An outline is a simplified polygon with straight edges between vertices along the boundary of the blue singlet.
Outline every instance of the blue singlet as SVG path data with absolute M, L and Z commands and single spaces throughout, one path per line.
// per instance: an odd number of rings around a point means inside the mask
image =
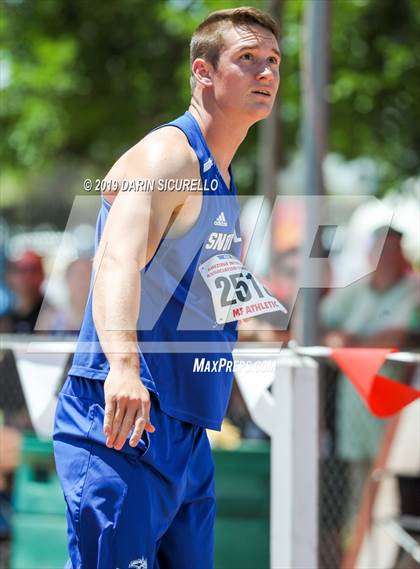
M 231 353 L 237 338 L 237 325 L 236 321 L 218 324 L 211 293 L 199 269 L 210 258 L 238 257 L 240 252 L 239 207 L 232 175 L 230 189 L 225 183 L 211 154 L 198 124 L 189 111 L 179 118 L 159 128 L 170 126 L 178 128 L 185 134 L 199 161 L 203 194 L 202 208 L 198 220 L 188 232 L 180 237 L 163 239 L 154 256 L 141 273 L 141 306 L 137 333 L 140 352 L 140 368 L 141 378 L 146 387 L 157 395 L 162 411 L 174 418 L 204 427 L 219 430 L 228 403 L 233 377 Z M 92 315 L 92 294 L 91 290 L 70 375 L 97 380 L 105 380 L 109 371 L 109 364 L 100 346 Z M 96 247 L 99 242 L 111 205 L 103 199 L 97 222 Z M 228 278 L 216 285 L 223 288 L 224 301 L 229 303 Z

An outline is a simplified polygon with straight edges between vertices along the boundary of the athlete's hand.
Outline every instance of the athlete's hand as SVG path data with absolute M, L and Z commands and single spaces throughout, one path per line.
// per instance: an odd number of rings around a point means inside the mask
M 150 407 L 150 394 L 141 381 L 137 369 L 114 370 L 111 368 L 104 385 L 105 401 L 104 433 L 107 437 L 106 445 L 119 451 L 126 441 L 130 430 L 134 427 L 129 443 L 133 448 L 138 444 L 144 430 L 151 432 L 156 431 L 149 419 Z

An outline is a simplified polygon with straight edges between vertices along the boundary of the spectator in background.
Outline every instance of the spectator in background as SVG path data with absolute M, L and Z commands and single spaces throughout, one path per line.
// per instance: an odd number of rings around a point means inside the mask
M 32 251 L 26 251 L 17 259 L 9 262 L 7 269 L 7 282 L 13 295 L 13 302 L 9 310 L 0 316 L 0 332 L 25 334 L 34 332 L 41 308 L 46 309 L 46 315 L 50 310 L 49 306 L 43 306 L 44 299 L 42 289 L 44 274 L 42 259 L 38 254 Z M 0 519 L 6 531 L 10 531 L 10 506 L 14 476 L 15 471 L 20 461 L 21 433 L 22 428 L 30 429 L 30 420 L 25 421 L 25 413 L 15 413 L 13 424 L 3 425 L 3 419 L 0 420 Z M 9 358 L 6 352 L 1 352 L 0 364 L 2 375 L 0 379 L 4 380 L 13 370 L 5 364 Z M 3 401 L 0 411 L 2 416 L 14 411 Z M 16 382 L 20 381 L 16 375 Z M 4 387 L 2 380 L 0 387 Z M 42 322 L 39 328 L 43 329 Z M 18 423 L 23 420 L 23 425 Z
M 301 340 L 303 336 L 303 296 L 301 295 L 303 260 L 303 243 L 300 242 L 295 246 L 275 252 L 271 261 L 270 272 L 270 276 L 271 286 L 275 295 L 289 311 L 288 318 L 289 322 L 287 328 L 291 339 L 297 339 Z M 328 254 L 321 232 L 314 244 L 313 249 L 315 256 L 327 260 Z M 329 289 L 331 281 L 331 269 L 328 262 L 324 265 L 323 286 L 319 291 L 321 297 L 325 295 Z M 324 239 L 328 243 L 328 237 Z
M 35 331 L 40 311 L 44 301 L 42 286 L 45 277 L 43 268 L 42 257 L 33 251 L 26 251 L 17 259 L 9 262 L 7 274 L 7 282 L 14 296 L 14 301 L 12 309 L 0 318 L 0 332 L 7 333 L 31 333 Z M 51 309 L 44 304 L 43 309 L 43 316 L 38 324 L 40 330 L 46 329 L 42 321 L 48 318 L 48 314 Z
M 369 256 L 371 263 L 380 255 L 378 264 L 374 272 L 343 289 L 333 290 L 322 299 L 320 307 L 321 322 L 325 330 L 324 343 L 331 347 L 402 347 L 410 344 L 411 328 L 418 298 L 418 280 L 411 270 L 401 248 L 402 232 L 382 226 L 374 233 Z M 349 485 L 351 492 L 348 503 L 347 523 L 350 528 L 371 463 L 378 450 L 385 422 L 372 416 L 361 401 L 350 382 L 341 376 L 339 380 L 337 393 L 336 436 L 336 450 L 338 457 L 349 464 Z M 382 253 L 379 249 L 383 243 Z
M 288 307 L 292 308 L 297 296 L 299 285 L 298 281 L 302 263 L 301 260 L 301 250 L 299 246 L 275 252 L 272 259 L 270 269 L 270 278 L 272 285 L 273 292 L 280 301 Z M 273 283 L 275 287 L 274 290 Z
M 321 320 L 327 331 L 324 339 L 326 344 L 332 347 L 347 346 L 396 347 L 404 346 L 410 343 L 410 335 L 413 331 L 410 326 L 418 301 L 419 281 L 404 256 L 401 245 L 402 233 L 394 229 L 380 228 L 375 231 L 369 256 L 371 262 L 378 257 L 378 247 L 383 243 L 383 247 L 376 270 L 368 276 L 341 290 L 334 290 L 326 297 L 321 305 Z M 383 242 L 384 233 L 386 237 Z
M 66 308 L 53 314 L 51 319 L 47 326 L 49 331 L 54 333 L 73 334 L 78 334 L 82 322 L 89 291 L 92 266 L 91 260 L 86 258 L 80 258 L 69 264 L 66 271 L 66 281 L 68 289 L 68 304 Z

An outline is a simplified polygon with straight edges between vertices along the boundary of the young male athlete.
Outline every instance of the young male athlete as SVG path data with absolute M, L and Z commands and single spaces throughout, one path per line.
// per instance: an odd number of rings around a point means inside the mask
M 205 428 L 220 429 L 232 385 L 232 349 L 236 339 L 237 320 L 249 309 L 253 314 L 271 309 L 274 302 L 250 272 L 241 272 L 238 217 L 239 210 L 230 162 L 251 125 L 270 114 L 278 88 L 280 59 L 275 21 L 253 7 L 214 12 L 196 29 L 191 42 L 192 97 L 189 109 L 183 116 L 153 131 L 121 157 L 106 176 L 111 188 L 118 187 L 120 192 L 104 194 L 97 224 L 97 245 L 91 291 L 71 371 L 59 397 L 54 436 L 56 462 L 67 505 L 69 552 L 68 568 L 101 569 L 155 568 L 204 569 L 213 567 L 213 531 L 215 511 L 212 458 Z

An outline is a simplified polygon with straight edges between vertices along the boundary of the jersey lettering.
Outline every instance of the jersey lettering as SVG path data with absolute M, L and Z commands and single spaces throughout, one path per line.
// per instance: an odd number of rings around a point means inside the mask
M 212 232 L 209 236 L 207 243 L 204 247 L 208 250 L 226 251 L 230 249 L 233 243 L 241 242 L 241 238 L 236 235 L 236 232 L 232 233 L 226 233 Z

